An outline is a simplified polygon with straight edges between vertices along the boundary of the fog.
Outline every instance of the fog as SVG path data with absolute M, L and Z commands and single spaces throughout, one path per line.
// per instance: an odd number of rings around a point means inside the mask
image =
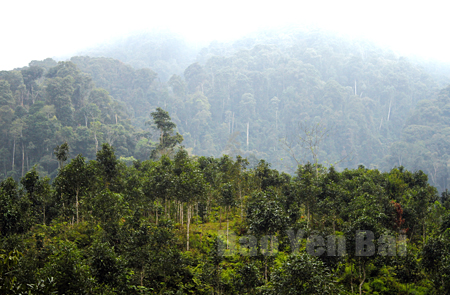
M 329 30 L 355 38 L 366 38 L 382 46 L 386 46 L 403 55 L 413 55 L 424 58 L 445 61 L 450 61 L 447 36 L 448 21 L 446 17 L 447 5 L 442 2 L 427 1 L 425 5 L 419 5 L 404 1 L 378 1 L 376 6 L 372 2 L 350 1 L 302 1 L 292 5 L 292 1 L 278 1 L 270 4 L 259 1 L 233 1 L 219 3 L 208 1 L 165 1 L 151 2 L 129 1 L 119 4 L 103 1 L 79 1 L 75 2 L 43 1 L 36 2 L 12 1 L 3 4 L 0 23 L 3 27 L 0 66 L 0 70 L 10 70 L 16 67 L 26 66 L 30 61 L 50 57 L 69 56 L 85 48 L 97 45 L 137 31 L 164 29 L 184 36 L 187 41 L 204 44 L 213 40 L 224 41 L 236 39 L 257 30 L 289 25 Z

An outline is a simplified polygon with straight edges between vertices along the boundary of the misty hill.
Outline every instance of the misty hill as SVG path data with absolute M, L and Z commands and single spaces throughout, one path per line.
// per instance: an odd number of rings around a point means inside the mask
M 187 68 L 183 77 L 173 77 L 172 84 L 176 78 L 183 83 L 177 93 L 173 91 L 173 96 L 178 96 L 177 107 L 172 109 L 169 102 L 168 108 L 173 116 L 186 123 L 179 126 L 190 141 L 189 146 L 194 147 L 194 154 L 220 154 L 225 148 L 239 144 L 236 152 L 243 153 L 250 152 L 262 157 L 267 157 L 281 167 L 280 159 L 290 159 L 278 140 L 285 138 L 301 120 L 321 122 L 329 129 L 336 130 L 328 140 L 320 158 L 332 162 L 346 157 L 346 166 L 364 165 L 383 168 L 386 163 L 380 160 L 388 154 L 390 145 L 400 138 L 406 119 L 418 101 L 432 98 L 438 91 L 438 79 L 432 76 L 423 68 L 405 58 L 397 57 L 393 52 L 379 48 L 369 42 L 349 40 L 320 32 L 310 33 L 292 31 L 285 34 L 268 32 L 228 43 L 214 42 L 198 52 L 197 63 Z M 202 143 L 203 137 L 190 139 L 196 131 L 189 127 L 189 118 L 196 118 L 198 113 L 206 116 L 203 125 L 212 130 L 215 147 Z M 206 98 L 196 97 L 206 103 L 204 109 L 192 110 L 188 115 L 184 106 L 196 93 Z M 246 146 L 246 132 L 247 122 L 249 126 L 249 147 Z M 234 144 L 229 141 L 231 131 L 240 131 L 232 137 Z
M 126 63 L 138 69 L 149 68 L 157 72 L 160 79 L 165 82 L 174 74 L 181 74 L 187 66 L 195 60 L 198 50 L 192 45 L 188 43 L 181 37 L 175 34 L 168 32 L 141 32 L 117 39 L 97 47 L 90 48 L 80 52 L 79 55 L 87 55 L 93 57 L 107 57 L 116 59 Z
M 430 73 L 431 66 L 426 67 L 365 41 L 350 40 L 326 33 L 291 30 L 283 34 L 268 32 L 227 43 L 214 42 L 200 50 L 190 47 L 183 40 L 165 36 L 140 35 L 131 37 L 110 47 L 91 49 L 92 55 L 107 57 L 72 57 L 70 62 L 58 63 L 50 59 L 40 62 L 34 61 L 26 68 L 0 73 L 3 89 L 2 111 L 9 116 L 3 116 L 2 151 L 4 176 L 8 175 L 13 165 L 31 165 L 38 163 L 50 173 L 57 167 L 44 164 L 52 159 L 51 148 L 65 140 L 76 146 L 84 146 L 86 150 L 74 149 L 89 157 L 94 157 L 96 142 L 107 141 L 118 146 L 117 155 L 144 160 L 149 157 L 156 135 L 146 123 L 156 106 L 167 110 L 184 138 L 184 144 L 192 154 L 219 157 L 222 153 L 247 156 L 254 164 L 260 157 L 272 163 L 274 168 L 293 173 L 298 163 L 315 160 L 324 164 L 335 163 L 339 169 L 361 165 L 386 170 L 403 164 L 409 169 L 421 169 L 432 174 L 432 157 L 423 157 L 418 161 L 412 152 L 405 152 L 398 161 L 398 146 L 408 145 L 418 153 L 417 145 L 427 149 L 424 140 L 431 135 L 424 126 L 445 129 L 448 124 L 445 119 L 445 103 L 437 104 L 444 95 L 440 90 L 447 80 L 445 66 L 436 73 Z M 315 129 L 318 136 L 322 130 L 325 135 L 313 151 L 300 145 L 298 136 L 306 138 L 305 132 Z M 441 164 L 430 181 L 442 190 L 446 188 L 446 166 Z M 438 109 L 442 121 L 432 127 L 417 118 Z M 36 124 L 47 124 L 49 132 L 33 140 L 31 135 Z M 447 153 L 445 149 L 434 155 L 442 161 Z M 50 88 L 54 83 L 60 91 L 53 95 Z M 423 137 L 414 133 L 420 127 Z M 38 116 L 42 122 L 29 121 Z

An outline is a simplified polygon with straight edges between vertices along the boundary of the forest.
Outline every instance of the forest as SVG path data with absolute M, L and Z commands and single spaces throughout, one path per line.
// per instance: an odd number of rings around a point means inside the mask
M 40 176 L 35 165 L 17 183 L 11 176 L 0 183 L 0 223 L 1 237 L 0 284 L 4 294 L 328 294 L 441 294 L 450 287 L 450 195 L 444 192 L 439 198 L 436 188 L 430 185 L 426 174 L 421 171 L 412 173 L 401 167 L 385 172 L 361 166 L 339 172 L 334 168 L 310 163 L 299 165 L 294 176 L 273 169 L 263 159 L 253 168 L 249 168 L 249 161 L 239 156 L 234 159 L 227 155 L 220 157 L 190 156 L 180 144 L 183 140 L 167 112 L 159 108 L 152 114 L 154 128 L 162 133 L 149 160 L 136 160 L 130 165 L 117 158 L 114 147 L 105 142 L 99 148 L 93 161 L 79 154 L 70 161 L 71 147 L 66 142 L 52 149 L 60 167 L 52 182 L 48 176 Z M 395 240 L 404 235 L 406 255 L 387 255 L 379 250 L 376 255 L 360 256 L 355 249 L 355 233 L 359 230 L 373 232 L 378 247 L 382 245 L 381 236 L 391 236 L 394 240 L 393 249 L 399 248 Z M 287 238 L 289 231 L 325 236 L 334 235 L 344 237 L 344 255 L 311 255 L 311 238 L 298 236 Z M 250 256 L 241 252 L 224 253 L 229 246 L 228 236 L 246 237 L 250 234 L 261 240 L 268 235 L 277 239 L 277 251 L 270 255 L 262 242 L 255 244 Z
M 67 141 L 72 148 L 74 156 L 80 153 L 93 160 L 102 142 L 115 146 L 118 157 L 129 162 L 148 159 L 158 137 L 146 123 L 157 106 L 169 112 L 184 140 L 183 144 L 190 155 L 219 157 L 224 154 L 249 158 L 251 168 L 262 158 L 276 169 L 292 175 L 299 164 L 318 163 L 327 166 L 333 165 L 339 170 L 364 166 L 385 171 L 402 166 L 412 171 L 423 170 L 429 177 L 429 182 L 441 192 L 446 191 L 449 175 L 445 133 L 449 123 L 445 120 L 450 80 L 450 67 L 407 59 L 368 42 L 349 40 L 321 32 L 303 32 L 293 30 L 283 35 L 270 31 L 229 44 L 214 42 L 198 51 L 196 58 L 191 47 L 176 36 L 156 35 L 133 36 L 106 49 L 102 47 L 85 52 L 66 61 L 57 62 L 51 59 L 30 62 L 28 67 L 0 72 L 0 115 L 1 140 L 0 178 L 13 177 L 17 182 L 35 163 L 39 172 L 54 178 L 57 172 L 57 162 L 51 152 L 52 148 Z M 324 133 L 313 155 L 302 140 L 314 129 Z
M 132 36 L 107 47 L 94 48 L 66 60 L 32 60 L 27 67 L 0 72 L 0 277 L 1 294 L 427 294 L 444 294 L 450 287 L 450 204 L 447 135 L 450 129 L 450 67 L 403 57 L 366 41 L 350 40 L 326 33 L 294 31 L 259 33 L 231 43 L 213 42 L 200 50 L 171 34 Z M 359 255 L 355 251 L 356 230 L 373 232 L 377 251 L 383 237 L 391 237 L 397 242 L 406 238 L 407 255 Z M 310 255 L 312 236 L 344 237 L 346 252 L 343 256 Z M 231 236 L 243 239 L 252 236 L 259 240 L 250 256 L 232 250 Z M 278 252 L 268 255 L 263 242 L 269 236 L 277 242 Z M 305 232 L 294 244 L 288 232 Z

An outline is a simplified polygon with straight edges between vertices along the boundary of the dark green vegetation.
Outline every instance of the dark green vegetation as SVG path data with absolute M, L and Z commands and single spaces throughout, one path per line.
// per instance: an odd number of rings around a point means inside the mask
M 364 168 L 339 172 L 332 168 L 307 164 L 299 167 L 293 177 L 273 169 L 263 160 L 250 170 L 247 160 L 240 157 L 234 160 L 229 157 L 190 157 L 183 148 L 163 149 L 162 139 L 155 149 L 161 151 L 159 160 L 134 161 L 130 166 L 117 159 L 113 147 L 106 143 L 99 148 L 95 160 L 87 161 L 80 154 L 70 161 L 64 162 L 67 153 L 66 144 L 54 149 L 61 163 L 54 181 L 39 175 L 34 167 L 17 183 L 11 177 L 0 182 L 0 284 L 2 294 L 56 294 L 360 294 L 441 294 L 450 287 L 449 273 L 450 267 L 450 206 L 448 194 L 438 198 L 436 189 L 429 185 L 425 174 L 421 172 L 412 173 L 401 168 L 385 173 Z M 278 236 L 279 250 L 275 256 L 263 256 L 260 248 L 254 257 L 243 256 L 237 252 L 231 256 L 220 256 L 219 243 L 226 243 L 224 236 L 220 241 L 215 237 L 220 229 L 240 236 L 251 234 L 260 239 L 266 234 Z M 383 233 L 396 237 L 406 230 L 407 256 L 355 256 L 355 234 L 358 229 L 372 230 L 377 240 Z M 347 256 L 312 256 L 306 253 L 305 240 L 301 240 L 297 251 L 285 233 L 290 229 L 306 231 L 307 236 L 337 234 L 347 237 Z

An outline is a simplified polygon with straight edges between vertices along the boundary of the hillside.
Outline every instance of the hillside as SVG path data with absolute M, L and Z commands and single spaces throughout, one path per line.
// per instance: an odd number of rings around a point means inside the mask
M 1 73 L 4 91 L 3 116 L 3 177 L 21 165 L 30 167 L 37 162 L 49 174 L 55 173 L 56 163 L 48 151 L 65 141 L 80 146 L 72 156 L 80 152 L 92 159 L 97 145 L 105 141 L 117 145 L 117 155 L 143 160 L 148 158 L 156 137 L 145 123 L 154 109 L 159 106 L 168 111 L 184 138 L 184 144 L 190 153 L 203 156 L 240 155 L 248 158 L 253 166 L 260 159 L 266 159 L 275 168 L 292 174 L 299 163 L 315 162 L 327 165 L 333 164 L 339 169 L 361 165 L 386 171 L 395 166 L 404 165 L 409 169 L 435 173 L 429 180 L 442 191 L 446 189 L 447 175 L 440 164 L 439 169 L 434 169 L 430 156 L 419 162 L 409 151 L 398 161 L 398 147 L 407 135 L 409 125 L 417 114 L 425 111 L 419 101 L 435 101 L 447 79 L 445 66 L 435 66 L 436 72 L 429 72 L 434 66 L 403 58 L 363 40 L 351 40 L 323 32 L 307 32 L 291 29 L 281 34 L 275 31 L 256 34 L 234 42 L 224 43 L 215 42 L 198 51 L 197 58 L 193 58 L 195 50 L 176 36 L 137 35 L 111 46 L 91 49 L 97 55 L 124 57 L 123 61 L 105 57 L 74 56 L 67 62 L 58 64 L 51 59 L 30 62 L 30 67 Z M 45 111 L 55 106 L 55 112 L 44 116 L 39 124 L 56 125 L 34 140 L 31 116 L 45 107 Z M 71 101 L 65 112 L 47 88 L 55 78 L 67 79 L 60 87 L 66 87 L 66 102 Z M 166 68 L 165 74 L 154 64 L 170 59 L 176 60 L 178 70 Z M 413 136 L 408 140 L 417 146 L 420 139 Z M 306 132 L 317 131 L 308 138 Z M 306 147 L 316 140 L 315 146 Z M 103 96 L 99 100 L 91 95 Z

